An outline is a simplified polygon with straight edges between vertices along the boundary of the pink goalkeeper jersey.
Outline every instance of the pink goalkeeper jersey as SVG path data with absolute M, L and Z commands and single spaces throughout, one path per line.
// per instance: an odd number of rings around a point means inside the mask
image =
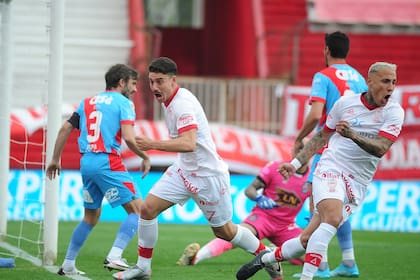
M 258 176 L 265 182 L 266 186 L 263 190 L 263 195 L 271 198 L 279 204 L 279 207 L 267 210 L 265 209 L 261 209 L 257 206 L 254 207 L 253 211 L 263 211 L 270 214 L 276 220 L 283 224 L 293 224 L 305 201 L 310 195 L 310 190 L 307 189 L 306 183 L 309 173 L 309 169 L 304 175 L 295 174 L 285 181 L 282 175 L 277 170 L 281 161 L 274 161 L 269 163 L 264 167 L 261 170 Z
M 356 95 L 344 96 L 336 102 L 327 118 L 326 126 L 323 128 L 328 131 L 335 131 L 336 123 L 341 120 L 345 120 L 349 122 L 352 129 L 358 132 L 360 135 L 374 139 L 383 136 L 395 142 L 401 131 L 404 118 L 404 112 L 400 104 L 391 99 L 388 102 L 384 107 L 371 107 L 363 100 L 363 95 Z M 334 133 L 329 141 L 328 147 L 324 152 L 319 162 L 319 165 L 329 166 L 333 165 L 339 168 L 360 183 L 366 185 L 371 181 L 377 168 L 380 158 L 373 155 L 360 148 L 355 142 L 336 133 Z

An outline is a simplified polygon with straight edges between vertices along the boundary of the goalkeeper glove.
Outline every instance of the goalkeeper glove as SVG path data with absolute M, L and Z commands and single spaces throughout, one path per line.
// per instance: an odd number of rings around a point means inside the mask
M 256 202 L 259 207 L 263 209 L 271 209 L 274 207 L 278 207 L 278 204 L 272 199 L 263 195 L 258 195 L 255 199 Z

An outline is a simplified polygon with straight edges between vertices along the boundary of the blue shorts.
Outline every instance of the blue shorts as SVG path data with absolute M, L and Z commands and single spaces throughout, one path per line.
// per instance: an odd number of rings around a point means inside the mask
M 317 153 L 317 154 L 314 155 L 311 166 L 310 173 L 308 177 L 307 182 L 312 183 L 313 181 L 313 175 L 315 171 L 317 165 L 320 159 L 322 154 Z
M 80 162 L 80 168 L 83 184 L 83 191 L 84 207 L 90 209 L 97 209 L 101 207 L 104 196 L 113 208 L 124 204 L 136 199 L 136 187 L 133 178 L 128 172 L 122 161 L 121 157 L 117 155 L 101 153 L 87 153 L 82 155 Z

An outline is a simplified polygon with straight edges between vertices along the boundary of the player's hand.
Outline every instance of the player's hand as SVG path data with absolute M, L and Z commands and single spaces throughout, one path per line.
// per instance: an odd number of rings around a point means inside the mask
M 141 178 L 143 179 L 144 178 L 148 175 L 151 168 L 151 164 L 150 159 L 143 159 L 141 166 L 141 170 L 143 171 L 143 174 Z
M 341 136 L 352 139 L 353 137 L 354 131 L 351 127 L 349 123 L 347 121 L 341 120 L 342 121 L 338 121 L 336 125 L 336 132 L 340 134 Z
M 60 163 L 55 161 L 51 161 L 51 162 L 48 166 L 46 170 L 46 176 L 51 180 L 55 178 L 55 177 L 60 175 L 61 167 Z
M 278 207 L 278 204 L 272 199 L 263 195 L 258 195 L 255 199 L 256 202 L 259 207 L 263 209 L 271 209 L 275 207 Z
M 294 166 L 292 164 L 288 163 L 284 162 L 286 163 L 281 163 L 279 166 L 278 171 L 287 181 L 296 171 L 296 170 Z
M 136 139 L 136 143 L 138 148 L 143 151 L 147 151 L 151 149 L 152 149 L 152 140 L 150 138 L 143 136 L 136 136 L 135 139 Z

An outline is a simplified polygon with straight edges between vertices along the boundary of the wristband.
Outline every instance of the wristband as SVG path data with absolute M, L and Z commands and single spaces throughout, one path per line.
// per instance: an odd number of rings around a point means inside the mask
M 290 164 L 294 166 L 295 170 L 298 170 L 302 165 L 302 164 L 297 158 L 293 158 L 290 163 Z

